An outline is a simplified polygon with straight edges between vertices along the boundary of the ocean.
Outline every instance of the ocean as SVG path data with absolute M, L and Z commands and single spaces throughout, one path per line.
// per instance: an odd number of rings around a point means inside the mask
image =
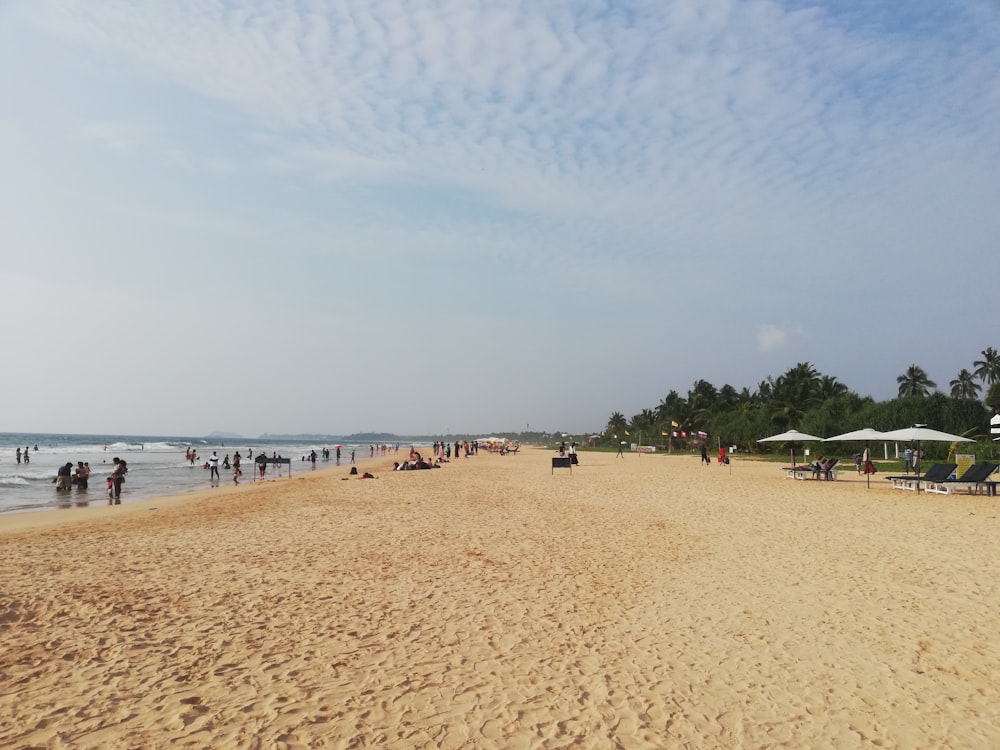
M 154 497 L 210 488 L 209 471 L 202 467 L 206 458 L 216 451 L 220 459 L 221 485 L 232 484 L 232 472 L 221 467 L 221 458 L 239 451 L 243 462 L 243 482 L 253 482 L 252 463 L 246 460 L 249 450 L 256 456 L 262 451 L 291 459 L 290 469 L 293 477 L 313 470 L 311 461 L 305 460 L 314 449 L 319 455 L 315 468 L 328 468 L 336 465 L 334 446 L 342 445 L 340 465 L 349 465 L 352 450 L 357 450 L 357 460 L 369 458 L 369 445 L 334 442 L 327 444 L 296 440 L 227 438 L 223 439 L 151 436 L 0 433 L 0 514 L 107 505 L 106 482 L 116 456 L 126 461 L 129 470 L 123 485 L 121 502 L 126 503 Z M 75 484 L 70 491 L 56 491 L 54 481 L 58 468 L 70 461 L 75 466 L 79 460 L 90 464 L 91 474 L 87 489 L 79 489 Z M 23 453 L 27 447 L 30 463 L 16 463 L 16 452 L 19 447 Z M 184 457 L 190 447 L 197 452 L 199 459 L 193 464 Z M 330 449 L 330 460 L 322 459 L 323 448 Z M 269 477 L 278 467 L 268 466 Z M 286 476 L 289 467 L 283 467 Z

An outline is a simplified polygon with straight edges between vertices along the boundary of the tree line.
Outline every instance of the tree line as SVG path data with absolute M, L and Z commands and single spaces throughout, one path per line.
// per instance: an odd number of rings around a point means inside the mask
M 760 382 L 755 389 L 744 388 L 739 390 L 728 384 L 718 388 L 704 380 L 697 380 L 684 397 L 672 389 L 655 407 L 645 408 L 630 419 L 614 411 L 601 435 L 605 444 L 621 439 L 627 431 L 633 441 L 641 434 L 645 444 L 666 444 L 672 432 L 679 433 L 673 445 L 685 445 L 680 433 L 686 433 L 688 442 L 699 431 L 707 432 L 711 440 L 752 452 L 760 450 L 757 439 L 791 429 L 826 437 L 865 427 L 884 431 L 920 424 L 988 443 L 990 415 L 1000 412 L 1000 355 L 992 346 L 981 352 L 982 358 L 973 362 L 971 371 L 963 368 L 949 384 L 949 393 L 941 392 L 924 370 L 915 364 L 897 377 L 898 395 L 894 399 L 879 402 L 854 392 L 832 375 L 824 375 L 808 362 L 798 363 L 783 374 Z

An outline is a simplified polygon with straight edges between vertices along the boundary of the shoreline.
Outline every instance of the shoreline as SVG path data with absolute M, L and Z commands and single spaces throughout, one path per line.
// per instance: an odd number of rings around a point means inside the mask
M 230 480 L 214 487 L 210 486 L 174 493 L 144 497 L 137 500 L 127 500 L 127 490 L 123 491 L 124 502 L 111 506 L 104 501 L 84 507 L 30 509 L 0 513 L 0 536 L 28 531 L 46 529 L 65 525 L 112 519 L 117 516 L 129 517 L 139 512 L 177 507 L 211 498 L 241 493 L 270 483 L 294 481 L 311 477 L 319 477 L 342 471 L 349 472 L 351 465 L 349 461 L 338 466 L 319 466 L 287 476 L 253 480 L 244 478 L 237 486 Z M 355 464 L 359 469 L 359 474 L 363 473 L 362 466 L 367 463 L 371 465 L 383 456 L 355 458 Z

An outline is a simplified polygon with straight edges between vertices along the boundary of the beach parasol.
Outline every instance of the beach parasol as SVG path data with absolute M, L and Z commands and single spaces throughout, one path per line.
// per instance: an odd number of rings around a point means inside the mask
M 822 442 L 824 438 L 811 435 L 792 429 L 785 432 L 758 440 L 757 442 L 790 442 L 791 452 L 792 467 L 795 467 L 795 444 L 803 442 Z
M 863 442 L 867 451 L 869 441 L 885 440 L 885 434 L 871 428 L 864 428 L 828 438 L 823 442 Z M 870 489 L 870 473 L 866 465 L 865 470 L 867 481 L 867 485 Z
M 913 426 L 882 433 L 882 439 L 889 441 L 911 443 L 915 444 L 919 456 L 919 446 L 921 441 L 940 442 L 975 442 L 969 438 L 951 434 L 928 428 L 924 425 L 919 424 Z M 916 489 L 919 493 L 920 485 L 920 478 L 919 471 L 921 464 L 918 460 L 916 476 Z

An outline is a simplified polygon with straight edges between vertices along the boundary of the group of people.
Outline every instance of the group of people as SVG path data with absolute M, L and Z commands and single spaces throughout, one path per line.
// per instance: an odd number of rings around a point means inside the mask
M 16 463 L 19 465 L 23 462 L 25 464 L 30 463 L 30 454 L 28 446 L 24 448 L 23 454 L 19 446 L 15 452 Z M 34 449 L 37 453 L 38 449 L 37 444 Z
M 56 491 L 70 491 L 74 485 L 80 490 L 88 490 L 91 473 L 89 462 L 78 461 L 74 467 L 73 462 L 69 461 L 59 467 L 53 481 Z M 120 500 L 123 482 L 128 471 L 127 462 L 119 457 L 112 458 L 113 467 L 111 473 L 107 476 L 106 488 L 110 504 L 120 504 Z
M 78 461 L 75 467 L 71 461 L 58 468 L 54 482 L 57 490 L 63 490 L 67 491 L 71 489 L 72 485 L 76 485 L 78 489 L 83 490 L 87 489 L 91 472 L 89 462 Z M 116 458 L 115 461 L 121 461 Z
M 409 461 L 399 462 L 393 462 L 393 471 L 433 469 L 434 468 L 441 468 L 441 464 L 449 462 L 448 458 L 441 456 L 426 461 L 421 454 L 411 447 L 409 457 Z
M 234 455 L 231 462 L 228 452 L 221 461 L 222 468 L 232 471 L 232 477 L 234 484 L 239 484 L 239 479 L 242 475 L 241 467 L 242 455 L 237 451 Z M 220 470 L 220 461 L 216 450 L 212 454 L 202 466 L 210 471 L 210 481 L 215 484 L 221 481 Z
M 560 444 L 558 451 L 559 457 L 564 457 L 569 456 L 571 465 L 576 465 L 579 463 L 577 451 L 577 442 L 572 442 L 568 448 L 567 447 L 564 441 Z
M 702 442 L 700 449 L 701 463 L 707 465 L 711 465 L 711 461 L 708 455 L 707 443 Z M 728 463 L 725 448 L 720 445 L 717 458 L 718 464 L 721 465 Z

